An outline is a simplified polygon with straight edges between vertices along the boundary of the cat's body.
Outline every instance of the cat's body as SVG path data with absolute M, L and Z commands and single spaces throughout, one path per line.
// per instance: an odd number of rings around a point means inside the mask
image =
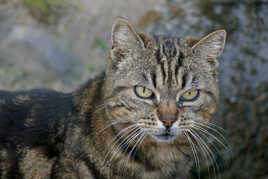
M 113 47 L 107 66 L 107 70 L 72 93 L 65 94 L 47 90 L 35 90 L 24 92 L 8 92 L 0 91 L 0 178 L 34 178 L 60 179 L 65 178 L 83 179 L 98 178 L 102 179 L 109 178 L 115 179 L 126 178 L 162 179 L 169 178 L 187 178 L 188 172 L 193 162 L 193 156 L 191 148 L 192 136 L 186 132 L 181 124 L 187 125 L 187 119 L 199 121 L 203 124 L 211 120 L 215 112 L 218 95 L 216 62 L 211 61 L 220 54 L 223 48 L 225 37 L 225 31 L 219 31 L 199 41 L 186 38 L 180 40 L 176 38 L 153 37 L 138 33 L 123 19 L 119 19 L 115 24 L 113 30 Z M 213 49 L 202 49 L 207 44 L 215 42 L 215 53 L 202 53 Z M 207 63 L 195 61 L 199 56 L 211 60 Z M 184 101 L 176 102 L 182 98 L 177 95 L 184 96 Z M 190 94 L 186 92 L 190 89 Z
M 102 111 L 94 113 L 96 106 L 92 105 L 92 101 L 96 103 L 103 100 L 103 95 L 100 90 L 105 76 L 102 74 L 93 81 L 89 82 L 81 89 L 71 94 L 66 94 L 45 90 L 35 90 L 24 92 L 11 93 L 0 91 L 0 95 L 1 99 L 0 108 L 1 129 L 0 134 L 1 150 L 0 148 L 1 166 L 0 174 L 1 178 L 95 178 L 124 178 L 130 175 L 130 171 L 124 170 L 126 176 L 120 173 L 121 177 L 116 177 L 118 172 L 113 173 L 108 168 L 103 168 L 105 153 L 104 143 L 113 141 L 113 136 L 110 135 L 111 131 L 100 132 L 97 136 L 95 132 L 100 131 L 108 124 L 105 120 Z M 140 167 L 132 171 L 136 178 L 165 178 L 160 176 L 165 167 L 171 167 L 165 163 L 161 164 L 154 169 L 152 165 L 143 163 L 144 158 L 142 152 L 139 156 L 136 151 L 136 163 Z M 179 153 L 177 155 L 186 160 L 183 167 L 177 164 L 176 172 L 171 172 L 167 168 L 166 174 L 170 172 L 170 176 L 175 176 L 175 173 L 184 173 L 186 163 L 191 168 L 191 163 L 190 156 Z M 148 170 L 148 174 L 142 174 L 144 170 Z M 175 166 L 171 165 L 173 171 Z M 123 163 L 119 168 L 123 168 Z M 96 124 L 97 120 L 101 123 Z M 93 130 L 91 126 L 95 126 Z M 181 149 L 183 152 L 183 144 Z

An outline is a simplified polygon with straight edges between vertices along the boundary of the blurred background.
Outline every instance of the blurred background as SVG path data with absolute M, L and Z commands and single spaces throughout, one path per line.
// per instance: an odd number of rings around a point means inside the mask
M 189 35 L 200 37 L 217 29 L 226 29 L 228 33 L 226 47 L 223 54 L 220 58 L 220 74 L 221 100 L 216 121 L 224 128 L 226 137 L 230 145 L 232 152 L 227 154 L 225 149 L 219 149 L 219 154 L 215 155 L 218 165 L 218 178 L 227 179 L 268 179 L 268 173 L 268 0 L 141 0 L 38 0 L 0 0 L 0 90 L 16 90 L 38 88 L 50 88 L 66 92 L 70 92 L 88 79 L 103 70 L 110 46 L 110 33 L 112 24 L 116 16 L 127 17 L 139 30 L 156 34 L 166 34 L 183 37 Z M 214 178 L 207 169 L 206 163 L 202 161 L 200 178 Z M 198 178 L 196 170 L 193 166 L 190 178 Z

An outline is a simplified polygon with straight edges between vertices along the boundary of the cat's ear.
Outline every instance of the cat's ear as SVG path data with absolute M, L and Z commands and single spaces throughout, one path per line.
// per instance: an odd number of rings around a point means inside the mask
M 192 47 L 192 51 L 193 53 L 209 60 L 217 58 L 222 52 L 224 48 L 226 37 L 226 31 L 224 30 L 217 30 L 204 37 L 200 40 Z
M 126 50 L 136 48 L 134 49 L 138 48 L 142 49 L 144 48 L 144 44 L 143 40 L 139 34 L 136 31 L 133 26 L 129 23 L 127 19 L 120 17 L 118 17 L 113 25 L 112 32 L 112 38 L 111 36 L 112 44 L 112 48 L 120 49 L 122 50 Z

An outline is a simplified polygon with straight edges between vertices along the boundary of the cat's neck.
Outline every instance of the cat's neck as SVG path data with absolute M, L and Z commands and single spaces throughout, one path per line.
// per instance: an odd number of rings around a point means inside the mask
M 88 81 L 82 85 L 82 86 L 72 93 L 73 97 L 73 102 L 80 114 L 89 113 L 93 112 L 94 109 L 98 107 L 98 106 L 103 100 L 103 90 L 105 79 L 105 73 L 103 72 L 99 74 L 95 77 L 95 78 Z

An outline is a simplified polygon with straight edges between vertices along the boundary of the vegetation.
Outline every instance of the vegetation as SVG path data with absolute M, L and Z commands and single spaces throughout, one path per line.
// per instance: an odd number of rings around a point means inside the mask
M 103 51 L 107 51 L 109 48 L 107 44 L 104 44 L 106 43 L 99 38 L 96 38 L 93 44 L 93 47 L 96 48 L 96 47 L 102 49 Z
M 47 24 L 52 24 L 56 22 L 64 7 L 64 0 L 20 0 L 29 11 L 29 12 L 33 18 L 37 19 L 39 22 Z

